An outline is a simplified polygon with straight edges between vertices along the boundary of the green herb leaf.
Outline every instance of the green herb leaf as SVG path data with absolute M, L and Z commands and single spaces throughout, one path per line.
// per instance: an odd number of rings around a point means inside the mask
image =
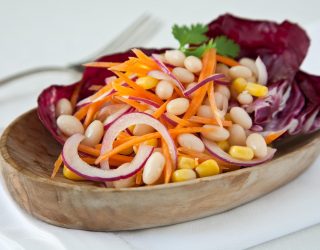
M 225 56 L 233 57 L 234 58 L 238 56 L 240 51 L 240 46 L 232 40 L 225 36 L 218 36 L 220 37 L 216 37 L 213 42 L 213 45 L 216 49 L 218 54 Z
M 185 45 L 190 44 L 200 44 L 204 42 L 208 39 L 206 35 L 205 34 L 208 30 L 208 26 L 201 24 L 196 24 L 189 27 L 185 25 L 182 26 L 174 25 L 172 29 L 172 33 L 177 40 L 178 40 L 180 44 L 180 48 L 184 48 Z

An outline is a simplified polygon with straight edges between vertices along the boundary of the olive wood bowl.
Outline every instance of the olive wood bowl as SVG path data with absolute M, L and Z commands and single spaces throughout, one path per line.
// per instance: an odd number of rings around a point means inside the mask
M 61 150 L 61 146 L 56 142 L 42 125 L 37 116 L 36 110 L 31 110 L 16 119 L 4 132 L 0 141 L 0 156 L 1 170 L 5 184 L 13 199 L 25 210 L 33 216 L 48 223 L 67 228 L 97 231 L 107 231 L 130 230 L 163 226 L 192 220 L 212 215 L 226 211 L 246 203 L 264 195 L 289 182 L 299 175 L 310 166 L 317 156 L 320 148 L 320 138 L 318 133 L 296 138 L 292 138 L 277 145 L 278 151 L 275 158 L 271 161 L 258 166 L 246 168 L 214 176 L 197 179 L 181 183 L 174 183 L 151 186 L 115 189 L 102 187 L 96 183 L 83 181 L 77 182 L 65 179 L 60 172 L 54 179 L 50 178 L 54 162 Z

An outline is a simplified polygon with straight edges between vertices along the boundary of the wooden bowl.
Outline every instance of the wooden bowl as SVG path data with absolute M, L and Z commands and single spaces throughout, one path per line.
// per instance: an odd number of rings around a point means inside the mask
M 75 182 L 67 180 L 60 174 L 54 179 L 50 179 L 53 163 L 61 149 L 60 145 L 54 140 L 40 122 L 34 109 L 17 118 L 5 131 L 0 141 L 1 157 L 1 170 L 7 187 L 14 200 L 25 210 L 30 214 L 48 223 L 63 227 L 97 231 L 132 230 L 173 224 L 192 220 L 219 213 L 234 208 L 268 193 L 292 180 L 310 166 L 317 156 L 320 146 L 319 132 L 299 139 L 293 138 L 291 142 L 281 146 L 275 159 L 267 163 L 254 167 L 247 168 L 215 176 L 198 179 L 182 183 L 173 183 L 164 185 L 117 189 L 109 189 L 103 188 L 92 182 Z

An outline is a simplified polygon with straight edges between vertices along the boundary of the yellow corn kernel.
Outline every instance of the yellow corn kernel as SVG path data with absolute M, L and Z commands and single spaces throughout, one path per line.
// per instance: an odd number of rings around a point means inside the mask
M 153 88 L 157 85 L 158 81 L 158 80 L 154 78 L 149 76 L 144 76 L 146 77 L 141 77 L 137 79 L 136 83 L 140 86 L 145 89 L 149 89 Z
M 85 180 L 84 178 L 78 175 L 69 169 L 64 165 L 63 170 L 63 174 L 65 178 L 72 180 L 81 181 L 81 180 Z
M 254 153 L 252 149 L 248 147 L 242 146 L 231 146 L 229 152 L 229 154 L 233 157 L 237 159 L 244 160 L 249 160 L 253 159 L 254 155 Z
M 247 86 L 247 82 L 244 78 L 240 77 L 239 77 L 235 79 L 234 79 L 232 83 L 232 88 L 238 93 L 240 93 L 245 90 L 246 86 Z
M 178 169 L 177 171 L 176 169 L 172 175 L 172 181 L 175 182 L 181 182 L 189 180 L 196 179 L 196 173 L 191 169 Z
M 196 166 L 197 165 L 196 160 L 195 158 L 187 157 L 183 156 L 179 156 L 178 159 L 178 169 L 194 169 Z
M 153 147 L 157 147 L 158 145 L 158 139 L 156 138 L 152 139 L 150 139 L 143 142 L 142 144 L 148 145 Z M 133 148 L 134 152 L 137 153 L 138 149 L 138 145 L 134 145 Z
M 212 159 L 210 159 L 203 162 L 196 167 L 196 169 L 195 169 L 199 177 L 204 177 L 209 176 L 216 175 L 220 173 L 220 169 L 216 161 Z
M 245 90 L 247 90 L 252 96 L 259 97 L 265 97 L 268 93 L 268 88 L 265 86 L 258 84 L 249 82 L 246 87 Z
M 227 152 L 229 150 L 230 146 L 229 142 L 225 140 L 223 141 L 217 142 L 217 144 L 222 150 Z

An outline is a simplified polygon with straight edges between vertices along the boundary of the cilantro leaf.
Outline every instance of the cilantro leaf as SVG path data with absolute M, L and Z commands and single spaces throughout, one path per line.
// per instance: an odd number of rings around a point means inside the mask
M 185 25 L 182 26 L 174 25 L 172 29 L 172 33 L 177 40 L 178 40 L 180 44 L 180 48 L 184 48 L 186 44 L 200 44 L 208 40 L 207 36 L 205 34 L 208 30 L 208 26 L 201 24 L 195 24 L 188 27 Z
M 240 49 L 239 45 L 232 40 L 225 36 L 219 36 L 215 38 L 213 42 L 213 45 L 216 49 L 219 54 L 223 56 L 227 56 L 235 58 L 236 57 L 239 55 Z

